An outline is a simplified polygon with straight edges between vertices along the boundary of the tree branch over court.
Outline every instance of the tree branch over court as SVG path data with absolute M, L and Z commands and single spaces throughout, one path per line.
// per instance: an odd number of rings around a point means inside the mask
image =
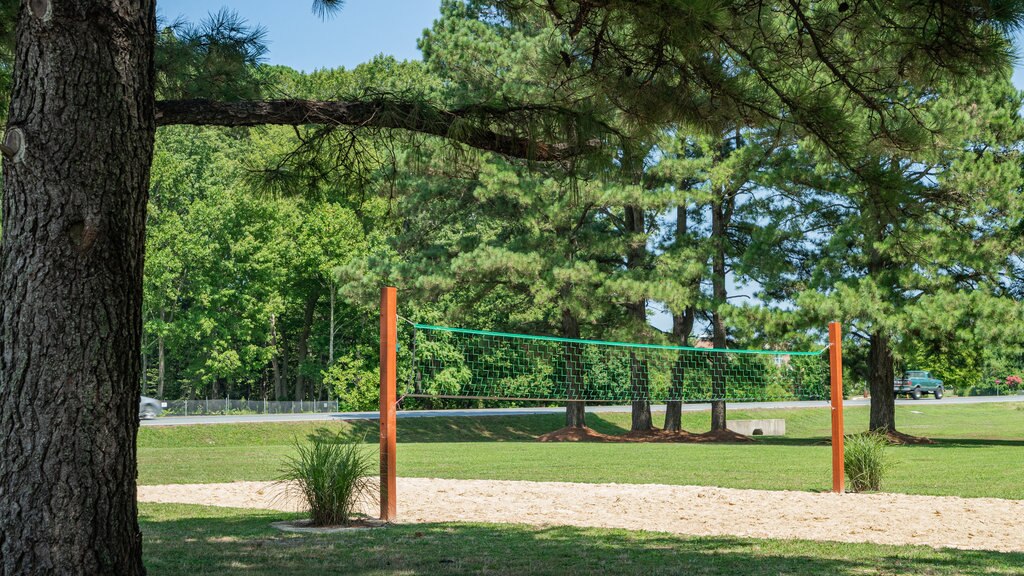
M 543 161 L 564 161 L 599 148 L 602 142 L 595 138 L 582 143 L 558 142 L 550 143 L 534 138 L 498 132 L 485 126 L 496 119 L 511 125 L 510 119 L 522 118 L 524 114 L 551 112 L 556 114 L 569 112 L 551 107 L 511 106 L 507 108 L 491 107 L 473 107 L 445 110 L 420 102 L 391 100 L 380 98 L 366 101 L 318 101 L 294 99 L 223 102 L 205 99 L 171 100 L 156 102 L 157 126 L 181 125 L 234 126 L 283 125 L 297 126 L 306 125 L 342 126 L 371 129 L 398 129 L 441 137 L 479 149 L 498 153 L 509 157 Z

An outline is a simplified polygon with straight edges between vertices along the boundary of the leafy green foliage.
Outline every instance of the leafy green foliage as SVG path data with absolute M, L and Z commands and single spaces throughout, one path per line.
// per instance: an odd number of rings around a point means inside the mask
M 976 378 L 986 354 L 1018 347 L 1021 306 L 1008 292 L 1008 277 L 1020 247 L 1006 232 L 1021 216 L 1018 191 L 1022 181 L 1016 161 L 1022 126 L 1017 112 L 1021 96 L 1004 78 L 994 77 L 934 86 L 927 100 L 909 86 L 897 93 L 899 99 L 917 107 L 916 115 L 933 128 L 934 145 L 924 150 L 905 150 L 882 138 L 864 147 L 857 167 L 847 167 L 809 142 L 801 141 L 769 174 L 766 183 L 781 192 L 768 206 L 784 256 L 765 284 L 767 295 L 795 303 L 805 327 L 839 318 L 867 343 L 856 372 L 869 381 L 874 401 L 887 404 L 875 426 L 893 430 L 892 398 L 884 393 L 894 377 L 897 360 L 904 366 L 924 359 L 921 354 L 942 354 L 947 360 L 934 360 L 937 368 L 960 357 L 962 373 L 948 373 L 963 387 L 965 379 Z M 974 367 L 974 376 L 964 373 Z
M 337 268 L 359 253 L 366 241 L 362 219 L 353 210 L 331 201 L 310 202 L 294 197 L 268 197 L 245 186 L 246 164 L 261 159 L 266 143 L 283 134 L 238 134 L 210 129 L 174 128 L 161 131 L 154 162 L 150 202 L 145 283 L 146 330 L 143 351 L 147 359 L 147 388 L 154 387 L 170 398 L 194 395 L 294 398 L 282 367 L 290 363 L 295 373 L 318 379 L 321 365 L 309 366 L 307 358 L 296 358 L 304 334 L 326 355 L 329 341 L 329 310 L 317 309 L 307 325 L 303 307 L 310 299 L 326 300 Z M 336 336 L 347 344 L 373 338 L 363 330 L 366 313 L 345 302 L 336 307 Z M 155 360 L 162 346 L 165 355 L 165 382 L 160 383 Z M 266 370 L 272 362 L 278 364 L 276 376 Z
M 359 355 L 348 353 L 339 358 L 324 371 L 323 376 L 324 385 L 338 401 L 339 411 L 376 411 L 379 407 L 380 384 L 378 368 L 365 358 L 371 355 Z

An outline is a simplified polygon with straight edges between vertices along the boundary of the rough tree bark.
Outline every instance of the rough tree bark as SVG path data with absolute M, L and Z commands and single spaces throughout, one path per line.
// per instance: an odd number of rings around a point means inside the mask
M 870 334 L 868 362 L 868 379 L 871 396 L 869 430 L 888 433 L 896 430 L 895 420 L 894 365 L 894 358 L 889 338 L 883 331 L 876 331 Z
M 630 355 L 631 432 L 646 432 L 653 429 L 649 393 L 648 368 L 646 361 L 633 350 Z M 624 211 L 624 231 L 626 239 L 625 269 L 632 274 L 640 273 L 647 262 L 646 214 L 644 208 L 638 205 L 626 205 Z M 644 155 L 639 150 L 627 145 L 623 150 L 621 168 L 624 179 L 638 186 L 643 183 L 644 169 Z M 642 296 L 625 304 L 627 316 L 642 341 L 646 341 L 647 327 L 647 299 Z
M 0 575 L 45 574 L 142 574 L 141 537 L 136 519 L 136 442 L 140 370 L 144 220 L 155 127 L 153 112 L 155 8 L 154 1 L 36 0 L 22 2 L 17 25 L 13 90 L 3 164 L 2 250 L 0 261 Z
M 672 384 L 670 390 L 670 399 L 666 403 L 666 408 L 664 430 L 677 432 L 682 430 L 681 418 L 682 412 L 682 384 L 685 378 L 685 370 L 686 358 L 685 353 L 681 350 L 672 371 Z M 672 331 L 674 344 L 681 346 L 688 346 L 694 322 L 696 311 L 694 307 L 688 307 L 682 314 L 673 314 L 673 327 Z
M 868 383 L 871 399 L 869 426 L 870 431 L 893 432 L 897 429 L 895 424 L 894 359 L 889 334 L 879 327 L 870 332 L 868 362 Z M 882 207 L 884 200 L 880 191 L 873 188 L 868 191 L 868 212 L 871 216 L 873 230 L 869 235 L 866 250 L 868 258 L 868 277 L 884 285 L 890 281 L 890 275 L 894 265 L 890 258 L 881 252 L 878 246 L 887 239 L 888 215 Z
M 885 432 L 896 432 L 895 420 L 894 359 L 890 334 L 883 328 L 876 327 L 871 331 L 869 339 L 868 370 L 868 384 L 871 396 L 869 426 L 870 430 Z M 867 274 L 873 281 L 885 287 L 891 286 L 895 281 L 892 276 L 896 264 L 880 248 L 888 239 L 887 231 L 890 227 L 891 214 L 886 205 L 887 198 L 883 190 L 876 186 L 869 186 L 866 191 L 867 195 L 864 209 L 869 218 L 869 231 L 866 235 Z
M 717 349 L 725 349 L 727 345 L 726 330 L 720 309 L 727 301 L 728 294 L 726 283 L 726 234 L 731 219 L 733 202 L 732 196 L 723 194 L 712 203 L 712 239 L 714 243 L 714 253 L 712 259 L 712 295 L 714 306 L 712 317 L 713 346 Z M 727 384 L 724 372 L 724 359 L 716 355 L 712 375 L 712 394 L 714 398 L 711 410 L 711 430 L 725 430 L 727 426 L 726 404 L 725 397 Z
M 334 101 L 282 100 L 222 102 L 201 99 L 161 101 L 157 103 L 157 121 L 159 125 L 212 125 L 216 126 L 305 125 L 313 124 L 370 128 L 401 129 L 448 138 L 482 150 L 487 150 L 509 156 L 544 161 L 562 161 L 599 148 L 602 143 L 596 139 L 582 144 L 546 143 L 518 136 L 494 132 L 484 127 L 496 121 L 516 124 L 515 114 L 528 111 L 514 108 L 491 108 L 476 106 L 452 110 L 441 110 L 420 102 L 397 102 L 384 99 L 344 102 Z M 473 119 L 479 120 L 473 128 Z M 551 108 L 552 113 L 561 112 Z
M 569 398 L 581 393 L 583 378 L 581 361 L 582 362 L 580 346 L 573 343 L 564 343 L 563 349 L 565 350 L 568 392 Z M 566 427 L 581 428 L 586 427 L 585 418 L 585 401 L 569 401 L 566 405 Z M 579 328 L 577 320 L 570 310 L 566 309 L 562 311 L 562 335 L 566 338 L 579 339 Z
M 630 356 L 630 386 L 633 399 L 631 403 L 631 431 L 645 432 L 653 429 L 653 423 L 649 393 L 648 368 L 645 360 L 638 357 L 633 351 Z M 625 222 L 630 239 L 629 252 L 627 256 L 627 269 L 635 269 L 645 264 L 647 251 L 646 243 L 645 212 L 640 206 L 627 206 L 625 210 Z M 640 332 L 647 333 L 646 299 L 641 298 L 626 305 L 627 313 Z
M 677 432 L 682 430 L 681 418 L 682 410 L 682 385 L 685 375 L 685 356 L 681 351 L 672 371 L 672 384 L 670 388 L 670 399 L 666 401 L 666 409 L 664 430 Z M 692 306 L 679 313 L 673 313 L 673 325 L 672 329 L 673 343 L 680 346 L 688 346 L 690 336 L 692 332 L 696 311 Z M 680 244 L 686 236 L 688 224 L 688 214 L 686 205 L 676 207 L 676 220 L 675 241 Z

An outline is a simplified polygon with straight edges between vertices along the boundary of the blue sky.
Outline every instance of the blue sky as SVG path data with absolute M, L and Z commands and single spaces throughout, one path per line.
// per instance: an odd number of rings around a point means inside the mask
M 390 54 L 399 59 L 419 59 L 416 43 L 424 28 L 428 28 L 439 14 L 440 0 L 348 0 L 340 12 L 327 20 L 321 20 L 311 11 L 312 1 L 252 0 L 205 1 L 199 0 L 158 0 L 158 14 L 167 21 L 181 16 L 191 21 L 199 21 L 212 11 L 225 7 L 232 9 L 252 24 L 260 24 L 267 29 L 269 44 L 268 61 L 306 71 L 343 66 L 350 68 L 381 53 Z

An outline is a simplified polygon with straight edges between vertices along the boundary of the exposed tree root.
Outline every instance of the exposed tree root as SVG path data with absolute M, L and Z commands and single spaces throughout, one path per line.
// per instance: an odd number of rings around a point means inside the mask
M 932 439 L 925 437 L 911 435 L 894 430 L 886 432 L 884 435 L 889 443 L 895 445 L 925 445 L 936 444 Z

